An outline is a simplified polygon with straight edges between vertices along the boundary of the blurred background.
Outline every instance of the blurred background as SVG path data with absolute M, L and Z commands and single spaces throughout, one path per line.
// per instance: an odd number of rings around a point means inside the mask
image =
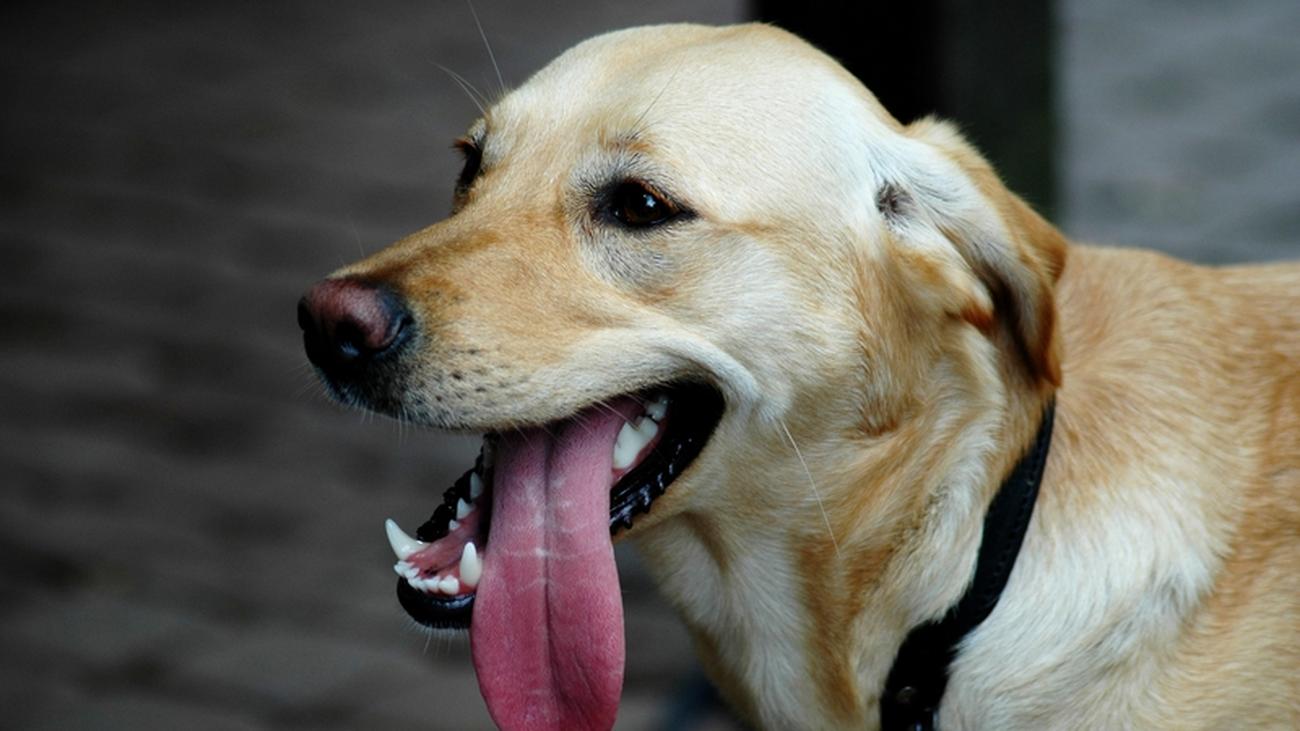
M 414 527 L 467 462 L 475 446 L 343 410 L 327 402 L 302 356 L 294 302 L 314 279 L 446 214 L 458 162 L 449 145 L 478 112 L 439 64 L 490 90 L 496 79 L 468 6 L 461 1 L 364 3 L 8 3 L 0 13 L 0 282 L 0 727 L 21 729 L 490 729 L 464 644 L 427 640 L 397 607 L 383 518 Z M 1163 250 L 1212 263 L 1300 257 L 1300 4 L 1290 0 L 1214 1 L 1014 0 L 981 9 L 971 0 L 927 0 L 899 10 L 882 3 L 629 1 L 543 3 L 477 0 L 476 7 L 507 83 L 517 84 L 563 49 L 595 33 L 629 25 L 682 20 L 725 23 L 761 17 L 798 30 L 843 60 L 904 120 L 933 111 L 959 120 L 1020 192 L 1077 238 Z M 686 637 L 630 553 L 620 548 L 627 617 L 628 665 L 620 729 L 732 729 L 736 726 L 707 700 Z

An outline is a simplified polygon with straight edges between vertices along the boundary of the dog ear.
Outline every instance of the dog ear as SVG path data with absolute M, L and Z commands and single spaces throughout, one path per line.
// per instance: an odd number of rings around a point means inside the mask
M 908 141 L 887 174 L 895 177 L 879 181 L 875 205 L 895 235 L 941 258 L 944 283 L 953 296 L 956 313 L 989 334 L 1004 327 L 1034 380 L 1061 383 L 1054 286 L 1065 264 L 1066 242 L 1062 235 L 1005 186 L 980 154 L 949 124 L 926 117 L 903 130 Z

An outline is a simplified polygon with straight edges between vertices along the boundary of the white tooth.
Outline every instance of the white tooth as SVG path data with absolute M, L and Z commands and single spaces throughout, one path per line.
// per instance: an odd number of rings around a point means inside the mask
M 656 421 L 661 421 L 666 414 L 668 406 L 668 400 L 666 395 L 659 395 L 656 399 L 646 406 L 646 412 L 650 417 Z
M 618 434 L 614 448 L 613 465 L 614 469 L 624 469 L 630 466 L 640 452 L 653 438 L 658 430 L 658 425 L 649 417 L 641 416 L 635 424 L 625 423 Z
M 408 535 L 391 519 L 386 519 L 385 528 L 390 545 L 399 560 L 404 560 L 429 544 L 418 540 Z
M 657 434 L 658 428 L 658 424 L 651 418 L 642 415 L 637 422 L 636 429 L 647 444 Z
M 481 576 L 482 565 L 473 542 L 469 542 L 465 546 L 459 564 L 459 573 L 461 582 L 468 588 L 472 589 L 476 587 Z
M 472 501 L 477 499 L 483 492 L 484 486 L 481 478 L 477 472 L 472 472 L 470 478 L 470 500 Z
M 452 532 L 458 528 L 460 524 L 457 520 L 453 519 L 448 521 L 448 533 Z
M 618 433 L 613 453 L 613 468 L 618 469 L 624 469 L 630 466 L 646 442 L 642 435 L 632 423 L 625 423 Z
M 452 576 L 448 576 L 440 580 L 438 584 L 438 589 L 445 594 L 453 595 L 458 593 L 460 588 L 460 583 L 456 577 Z
M 457 503 L 456 520 L 462 520 L 470 513 L 472 509 L 471 505 L 467 503 L 462 499 L 458 499 Z

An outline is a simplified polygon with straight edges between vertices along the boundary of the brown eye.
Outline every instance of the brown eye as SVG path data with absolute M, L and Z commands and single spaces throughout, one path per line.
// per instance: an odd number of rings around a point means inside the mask
M 661 224 L 676 216 L 679 212 L 677 208 L 654 190 L 639 182 L 627 181 L 618 185 L 611 194 L 608 209 L 611 215 L 622 224 L 630 228 L 646 228 Z

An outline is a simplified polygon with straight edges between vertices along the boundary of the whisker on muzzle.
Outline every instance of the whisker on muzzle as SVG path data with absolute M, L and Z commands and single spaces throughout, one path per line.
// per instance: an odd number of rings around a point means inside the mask
M 810 486 L 823 518 L 829 536 L 835 551 L 837 558 L 840 557 L 840 550 L 821 497 L 810 470 L 788 427 L 783 419 L 778 419 L 784 434 L 792 447 L 809 481 Z

